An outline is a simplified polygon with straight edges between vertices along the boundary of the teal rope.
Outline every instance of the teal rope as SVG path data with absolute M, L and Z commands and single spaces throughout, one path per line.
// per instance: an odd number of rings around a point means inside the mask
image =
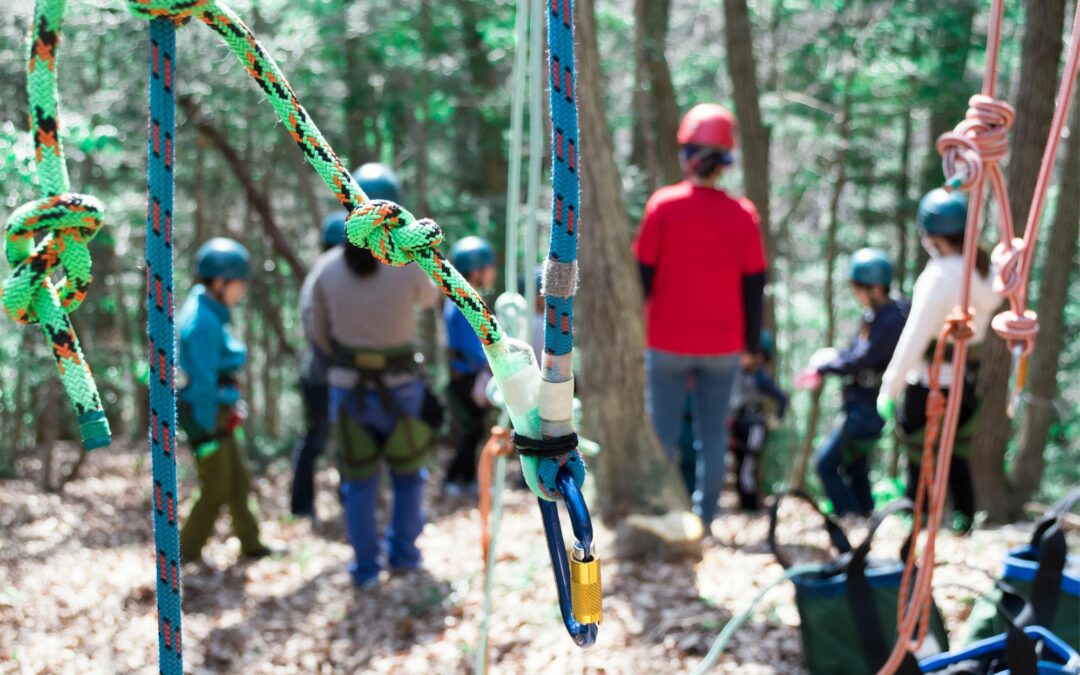
M 148 328 L 150 363 L 150 431 L 154 497 L 153 514 L 157 576 L 157 598 L 159 638 L 159 671 L 166 675 L 182 675 L 179 532 L 177 526 L 177 486 L 175 456 L 176 441 L 175 360 L 172 227 L 174 189 L 175 79 L 175 24 L 171 19 L 160 18 L 149 21 L 150 50 L 149 69 L 148 206 L 146 239 Z

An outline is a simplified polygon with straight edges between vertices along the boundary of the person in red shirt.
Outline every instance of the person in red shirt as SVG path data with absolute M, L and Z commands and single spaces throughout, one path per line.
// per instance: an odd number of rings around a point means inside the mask
M 649 199 L 634 247 L 645 290 L 647 402 L 648 413 L 667 456 L 674 461 L 681 417 L 688 396 L 687 383 L 691 377 L 696 383 L 694 402 L 695 435 L 701 442 L 693 497 L 694 509 L 708 529 L 716 513 L 724 477 L 729 399 L 741 358 L 758 352 L 766 265 L 758 214 L 751 201 L 732 197 L 715 185 L 732 161 L 736 120 L 728 110 L 712 103 L 695 106 L 684 118 L 677 133 L 685 181 L 660 189 Z

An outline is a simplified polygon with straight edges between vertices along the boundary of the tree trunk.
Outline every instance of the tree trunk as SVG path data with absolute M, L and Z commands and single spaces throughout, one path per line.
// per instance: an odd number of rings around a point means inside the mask
M 1013 460 L 1010 476 L 1013 490 L 1008 499 L 1012 512 L 1018 512 L 1037 490 L 1041 481 L 1044 467 L 1044 453 L 1051 425 L 1058 419 L 1053 404 L 1058 392 L 1058 365 L 1064 337 L 1064 313 L 1073 272 L 1080 228 L 1080 104 L 1074 102 L 1069 123 L 1070 133 L 1067 141 L 1065 162 L 1060 174 L 1062 178 L 1055 215 L 1047 243 L 1039 289 L 1038 309 L 1040 326 L 1037 348 L 1031 357 L 1028 392 L 1030 396 L 1020 434 L 1019 450 Z
M 742 161 L 744 188 L 746 195 L 758 210 L 762 232 L 767 251 L 771 253 L 774 248 L 771 226 L 769 191 L 769 167 L 770 133 L 764 123 L 759 104 L 759 88 L 753 46 L 753 36 L 747 0 L 724 0 L 725 23 L 724 27 L 728 56 L 729 72 L 732 82 Z M 775 308 L 771 295 L 766 295 L 763 321 L 766 327 L 775 332 Z M 767 273 L 772 274 L 772 256 L 767 254 Z
M 848 180 L 847 157 L 851 133 L 852 90 L 855 71 L 849 68 L 846 78 L 843 106 L 839 127 L 839 146 L 836 158 L 837 173 L 830 198 L 829 217 L 825 252 L 826 268 L 825 300 L 826 304 L 826 328 L 825 345 L 832 345 L 836 339 L 835 296 L 835 262 L 838 254 L 837 237 L 841 199 Z M 789 482 L 796 489 L 804 489 L 809 461 L 814 445 L 820 413 L 821 388 L 811 393 L 811 406 L 802 445 Z
M 898 176 L 895 215 L 895 223 L 897 234 L 898 250 L 896 258 L 896 273 L 895 288 L 901 295 L 905 294 L 908 266 L 908 244 L 910 233 L 914 225 L 914 211 L 910 191 L 910 161 L 913 130 L 913 112 L 909 109 L 904 113 L 900 156 L 900 164 Z
M 1007 179 L 1013 218 L 1018 236 L 1022 234 L 1033 196 L 1033 189 L 1054 110 L 1065 17 L 1065 0 L 1025 0 L 1027 18 L 1023 43 L 1020 84 L 1017 99 L 1017 120 L 1009 163 Z M 1005 456 L 1011 432 L 1010 417 L 1001 413 L 1006 409 L 1012 358 L 1004 342 L 991 332 L 983 348 L 979 387 L 983 402 L 984 415 L 974 437 L 973 471 L 978 507 L 987 510 L 992 521 L 1009 521 L 1019 514 L 1012 501 L 1014 487 L 1006 473 Z M 1041 476 L 1041 452 L 1037 474 Z
M 972 42 L 974 19 L 980 3 L 976 0 L 952 0 L 943 7 L 940 3 L 920 2 L 920 9 L 935 15 L 930 43 L 936 46 L 937 65 L 927 84 L 934 93 L 929 122 L 925 163 L 922 169 L 921 194 L 942 185 L 943 180 L 940 157 L 935 148 L 937 138 L 963 120 L 970 96 L 977 92 L 967 79 L 967 64 Z M 928 260 L 928 255 L 920 245 L 916 250 L 916 269 L 922 269 Z
M 682 177 L 675 140 L 679 122 L 678 104 L 666 55 L 666 40 L 669 26 L 670 0 L 635 0 L 635 52 L 636 64 L 635 112 L 639 128 L 635 137 L 641 142 L 641 148 L 635 154 L 645 162 L 648 178 L 647 189 L 650 194 L 661 186 L 678 182 Z
M 596 439 L 604 448 L 597 461 L 599 507 L 609 520 L 640 511 L 657 512 L 687 508 L 687 497 L 674 466 L 664 458 L 645 414 L 643 358 L 644 340 L 640 283 L 630 251 L 631 235 L 604 107 L 594 1 L 578 0 L 577 27 L 579 81 L 577 89 L 581 112 L 581 166 L 583 183 L 581 262 L 582 291 L 579 297 L 579 340 L 582 369 L 580 381 L 584 412 L 584 434 Z

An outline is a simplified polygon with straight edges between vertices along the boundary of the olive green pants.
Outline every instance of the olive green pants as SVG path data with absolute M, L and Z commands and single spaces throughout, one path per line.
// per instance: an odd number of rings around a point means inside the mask
M 186 562 L 200 559 L 202 549 L 213 532 L 215 523 L 223 506 L 227 506 L 231 516 L 233 533 L 240 539 L 242 553 L 249 554 L 257 552 L 262 548 L 257 521 L 249 506 L 250 478 L 244 460 L 244 455 L 235 433 L 228 433 L 218 440 L 219 447 L 216 451 L 195 460 L 201 488 L 189 515 L 180 532 L 181 558 Z

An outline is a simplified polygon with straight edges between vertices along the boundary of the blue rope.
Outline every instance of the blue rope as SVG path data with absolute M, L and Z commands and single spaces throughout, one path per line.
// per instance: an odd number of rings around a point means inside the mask
M 562 265 L 576 264 L 580 226 L 580 198 L 578 116 L 576 92 L 577 84 L 574 42 L 573 0 L 545 0 L 548 7 L 547 24 L 552 157 L 552 218 L 548 261 Z M 571 378 L 573 369 L 573 284 L 561 283 L 557 289 L 568 293 L 564 296 L 552 293 L 552 287 L 545 281 L 545 341 L 542 371 L 545 381 L 560 382 Z M 568 469 L 579 486 L 583 484 L 586 474 L 585 465 L 579 453 L 575 451 L 556 459 L 545 459 L 538 462 L 536 469 L 540 484 L 548 496 L 560 494 L 557 486 L 558 474 L 563 468 Z
M 550 112 L 552 124 L 552 179 L 553 189 L 551 235 L 548 259 L 560 263 L 576 262 L 580 224 L 578 158 L 578 113 L 576 103 L 576 76 L 573 21 L 573 0 L 548 0 L 547 34 L 549 53 Z M 565 297 L 554 296 L 546 293 L 545 352 L 556 357 L 571 354 L 573 347 L 573 296 Z
M 148 329 L 150 370 L 150 434 L 154 490 L 153 499 L 159 645 L 159 671 L 165 675 L 182 675 L 179 534 L 177 524 L 176 435 L 175 364 L 172 235 L 174 186 L 175 78 L 175 24 L 171 19 L 160 18 L 150 21 L 148 183 L 148 207 L 146 240 Z

